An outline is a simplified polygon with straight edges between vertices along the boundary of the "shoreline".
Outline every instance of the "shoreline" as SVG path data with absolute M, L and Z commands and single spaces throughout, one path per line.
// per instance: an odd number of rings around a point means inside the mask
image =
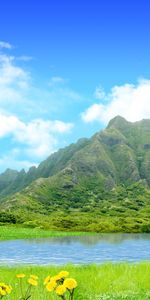
M 25 239 L 47 238 L 56 237 L 73 237 L 82 236 L 101 235 L 108 235 L 115 234 L 116 236 L 120 234 L 125 235 L 134 235 L 132 234 L 138 235 L 140 234 L 145 235 L 149 235 L 150 233 L 148 232 L 102 232 L 82 231 L 67 231 L 61 230 L 63 231 L 51 229 L 53 230 L 48 229 L 34 228 L 23 227 L 18 225 L 0 225 L 0 241 L 12 240 Z
M 83 236 L 90 235 L 95 235 L 98 233 L 92 232 L 88 232 L 74 231 L 76 232 L 70 231 L 62 231 L 48 230 L 37 228 L 30 228 L 17 226 L 9 225 L 4 225 L 0 226 L 0 241 L 10 240 L 25 239 L 45 238 L 55 237 L 80 236 L 85 235 Z

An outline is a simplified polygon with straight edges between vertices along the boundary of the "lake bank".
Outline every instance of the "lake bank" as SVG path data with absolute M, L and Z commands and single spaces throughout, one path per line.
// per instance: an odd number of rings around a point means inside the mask
M 26 239 L 43 238 L 54 237 L 58 237 L 73 236 L 88 235 L 93 234 L 95 233 L 85 232 L 74 232 L 60 231 L 56 231 L 46 230 L 38 228 L 29 228 L 16 226 L 12 226 L 8 225 L 8 226 L 3 225 L 5 226 L 0 226 L 0 240 L 7 240 Z
M 129 264 L 125 263 L 119 264 L 115 264 L 109 263 L 101 265 L 92 265 L 78 266 L 68 265 L 61 267 L 51 266 L 41 267 L 37 266 L 15 267 L 0 267 L 0 276 L 1 280 L 8 283 L 12 285 L 13 291 L 9 299 L 16 299 L 15 285 L 17 281 L 16 274 L 21 273 L 25 273 L 27 276 L 31 274 L 35 274 L 39 276 L 39 286 L 34 289 L 33 300 L 46 300 L 50 299 L 50 295 L 53 300 L 58 299 L 54 294 L 49 294 L 43 287 L 43 280 L 48 274 L 53 275 L 57 273 L 61 270 L 66 270 L 70 272 L 70 276 L 76 279 L 78 283 L 78 287 L 75 296 L 75 300 L 119 300 L 123 299 L 130 300 L 146 300 L 150 299 L 150 287 L 149 283 L 150 273 L 150 262 L 143 262 L 136 264 Z M 26 278 L 24 278 L 24 283 L 26 286 Z

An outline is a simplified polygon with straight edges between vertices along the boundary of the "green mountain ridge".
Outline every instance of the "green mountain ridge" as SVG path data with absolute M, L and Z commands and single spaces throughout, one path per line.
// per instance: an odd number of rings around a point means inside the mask
M 31 167 L 27 173 L 26 173 L 24 169 L 23 168 L 20 172 L 8 169 L 4 172 L 5 173 L 0 174 L 0 195 L 1 197 L 5 197 L 7 195 L 12 194 L 19 191 L 23 188 L 30 184 L 32 181 L 42 177 L 46 178 L 55 174 L 59 171 L 64 168 L 66 163 L 74 153 L 76 151 L 88 143 L 88 139 L 84 138 L 86 139 L 80 139 L 76 144 L 72 144 L 69 146 L 54 153 L 44 161 L 36 168 L 35 166 Z M 8 177 L 8 172 L 12 174 L 11 179 L 10 177 L 10 181 Z
M 89 139 L 81 139 L 75 144 L 73 144 L 53 154 L 46 160 L 40 164 L 38 168 L 32 167 L 26 174 L 24 170 L 19 172 L 8 170 L 0 175 L 0 186 L 1 208 L 4 221 L 5 218 L 4 214 L 13 214 L 15 220 L 37 226 L 43 224 L 48 227 L 53 228 L 60 228 L 81 230 L 86 228 L 86 230 L 107 231 L 148 231 L 150 228 L 149 220 L 150 208 L 150 120 L 143 120 L 138 122 L 132 123 L 119 116 L 110 121 L 106 129 L 99 132 Z M 10 173 L 8 177 L 6 173 Z

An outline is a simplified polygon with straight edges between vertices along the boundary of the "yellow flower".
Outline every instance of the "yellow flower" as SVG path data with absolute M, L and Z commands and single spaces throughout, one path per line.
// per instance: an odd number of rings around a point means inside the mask
M 0 287 L 4 289 L 5 289 L 7 285 L 5 283 L 1 282 L 0 283 Z
M 30 275 L 30 279 L 31 278 L 35 280 L 39 279 L 38 278 L 38 276 L 36 275 Z
M 44 283 L 44 285 L 48 284 L 49 280 L 50 282 L 51 276 L 49 275 L 45 278 Z
M 56 289 L 56 294 L 60 296 L 64 294 L 66 291 L 66 287 L 63 285 L 59 285 Z
M 77 283 L 75 279 L 71 278 L 67 278 L 66 280 L 65 278 L 64 285 L 67 289 L 71 290 L 77 287 Z
M 69 276 L 69 272 L 65 271 L 61 271 L 58 275 L 61 277 L 59 278 L 65 278 Z
M 5 296 L 7 294 L 5 290 L 0 287 L 0 294 L 1 296 Z
M 30 278 L 29 280 L 28 278 L 28 283 L 33 286 L 37 286 L 38 284 L 37 280 Z
M 9 284 L 8 286 L 7 284 L 6 289 L 7 294 L 10 294 L 12 290 L 12 288 Z
M 3 296 L 4 296 L 11 293 L 12 287 L 9 285 L 4 284 L 6 283 L 0 283 L 0 295 Z
M 62 278 L 58 275 L 60 274 L 53 276 L 52 275 L 51 280 L 57 281 L 61 279 Z
M 27 275 L 23 274 L 17 274 L 16 277 L 19 278 L 23 278 Z
M 55 280 L 51 280 L 46 286 L 46 289 L 50 292 L 54 290 L 57 285 L 56 281 Z

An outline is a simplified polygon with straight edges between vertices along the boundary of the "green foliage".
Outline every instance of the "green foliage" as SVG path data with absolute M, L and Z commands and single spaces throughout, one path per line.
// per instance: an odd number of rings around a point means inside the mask
M 131 123 L 120 117 L 116 117 L 111 121 L 106 129 L 96 134 L 90 139 L 83 139 L 53 154 L 45 161 L 40 164 L 38 168 L 32 167 L 27 174 L 23 170 L 19 172 L 8 170 L 0 176 L 1 211 L 8 212 L 14 217 L 2 217 L 1 222 L 8 222 L 12 223 L 13 219 L 25 226 L 64 230 L 107 232 L 149 232 L 150 196 L 150 120 L 144 120 L 140 122 Z
M 144 262 L 137 264 L 129 264 L 125 263 L 119 264 L 115 264 L 109 263 L 101 265 L 95 265 L 75 266 L 71 265 L 63 266 L 63 270 L 69 271 L 72 277 L 76 278 L 78 285 L 76 289 L 75 296 L 75 300 L 124 300 L 122 299 L 131 300 L 149 300 L 150 294 L 150 287 L 149 283 L 150 273 L 150 262 Z M 49 266 L 45 267 L 39 266 L 32 266 L 24 267 L 18 266 L 20 267 L 7 268 L 9 267 L 1 267 L 0 272 L 0 277 L 4 282 L 8 282 L 15 290 L 10 294 L 9 299 L 18 299 L 20 295 L 16 294 L 17 289 L 14 288 L 16 283 L 15 275 L 19 273 L 23 273 L 27 275 L 34 274 L 38 275 L 40 283 L 48 275 L 56 274 L 61 271 L 62 267 L 54 266 Z M 48 293 L 44 287 L 41 283 L 34 291 L 32 295 L 32 300 L 47 300 L 51 298 L 52 300 L 56 300 L 57 296 Z M 27 285 L 26 280 L 24 283 L 24 289 Z
M 11 223 L 15 224 L 16 223 L 16 219 L 14 215 L 14 214 L 6 212 L 0 212 L 0 223 Z
M 39 238 L 57 237 L 74 236 L 86 235 L 89 233 L 81 232 L 72 232 L 56 231 L 44 230 L 38 227 L 34 228 L 34 229 L 31 227 L 21 227 L 17 225 L 16 226 L 12 225 L 4 225 L 0 226 L 0 240 L 22 239 L 26 239 Z
M 38 185 L 38 190 L 32 190 L 34 199 L 30 196 L 21 193 L 17 195 L 16 201 L 13 201 L 13 206 L 11 208 L 11 214 L 9 213 L 3 212 L 1 222 L 13 223 L 14 222 L 22 224 L 25 227 L 37 228 L 38 227 L 53 230 L 102 232 L 149 232 L 150 196 L 150 191 L 146 189 L 139 183 L 134 184 L 128 187 L 123 186 L 119 186 L 110 191 L 103 190 L 96 180 L 93 179 L 88 182 L 86 179 L 82 180 L 80 185 L 76 185 L 69 190 L 57 189 L 57 181 L 54 181 L 53 186 L 49 187 L 49 183 L 45 186 L 41 183 L 42 186 Z M 60 186 L 65 183 L 60 177 L 59 182 Z M 34 185 L 33 188 L 37 188 Z
M 145 233 L 150 233 L 150 223 L 142 225 L 141 231 Z

